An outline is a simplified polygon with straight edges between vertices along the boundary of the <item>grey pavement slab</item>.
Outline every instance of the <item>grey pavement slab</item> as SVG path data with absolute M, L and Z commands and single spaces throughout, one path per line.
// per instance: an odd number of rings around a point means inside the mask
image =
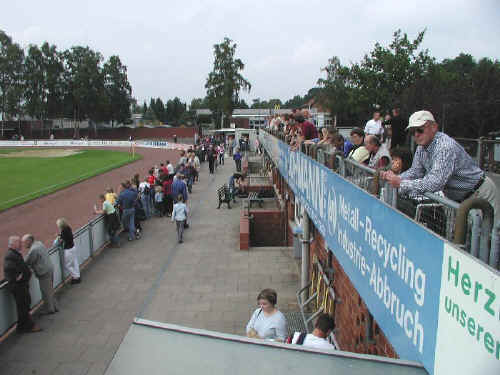
M 298 287 L 297 267 L 288 248 L 256 248 L 246 251 L 239 251 L 239 229 L 240 201 L 229 210 L 225 207 L 216 210 L 216 189 L 228 180 L 234 169 L 233 163 L 227 163 L 213 176 L 209 176 L 207 163 L 203 165 L 199 183 L 195 185 L 189 201 L 192 210 L 191 227 L 185 233 L 185 242 L 180 245 L 175 242 L 175 227 L 169 218 L 154 218 L 143 224 L 144 232 L 142 239 L 132 242 L 122 241 L 122 247 L 104 250 L 82 273 L 82 284 L 65 287 L 57 293 L 61 312 L 51 316 L 35 317 L 44 331 L 39 333 L 22 335 L 13 334 L 0 344 L 0 371 L 1 375 L 20 374 L 103 374 L 136 316 L 158 321 L 229 333 L 244 334 L 244 328 L 256 304 L 256 296 L 263 287 L 277 288 L 279 306 L 282 311 L 295 310 L 295 291 Z

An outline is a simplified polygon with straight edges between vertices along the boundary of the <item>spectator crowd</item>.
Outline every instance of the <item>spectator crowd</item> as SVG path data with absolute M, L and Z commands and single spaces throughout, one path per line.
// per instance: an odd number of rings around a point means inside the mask
M 216 144 L 215 138 L 208 137 L 200 141 L 187 151 L 181 151 L 179 160 L 175 166 L 168 160 L 151 167 L 142 179 L 138 173 L 121 183 L 116 191 L 111 187 L 106 188 L 104 192 L 98 196 L 98 202 L 94 206 L 94 214 L 103 215 L 106 230 L 109 235 L 111 246 L 120 247 L 120 231 L 126 232 L 129 241 L 140 240 L 143 230 L 142 222 L 154 217 L 169 217 L 176 225 L 177 239 L 178 243 L 184 243 L 184 230 L 189 227 L 189 210 L 188 201 L 194 185 L 198 182 L 201 163 L 208 161 L 212 174 L 218 163 L 224 163 L 224 144 Z M 41 241 L 36 240 L 32 234 L 25 234 L 22 238 L 15 234 L 8 238 L 8 249 L 4 261 L 4 272 L 7 290 L 13 295 L 16 304 L 18 315 L 17 332 L 37 332 L 41 330 L 30 314 L 31 300 L 29 284 L 33 273 L 38 279 L 43 302 L 41 314 L 53 314 L 59 311 L 53 288 L 54 268 L 49 255 L 49 251 Z M 61 248 L 65 273 L 70 275 L 70 284 L 81 284 L 79 261 L 72 228 L 64 217 L 56 220 L 57 234 L 52 245 Z
M 496 223 L 500 210 L 500 199 L 498 189 L 493 182 L 458 142 L 439 130 L 439 126 L 431 112 L 424 110 L 418 111 L 411 115 L 407 121 L 402 118 L 399 108 L 394 108 L 383 116 L 379 110 L 374 111 L 372 118 L 362 127 L 355 127 L 350 130 L 350 136 L 347 140 L 333 127 L 323 127 L 318 131 L 308 110 L 295 110 L 283 117 L 276 115 L 269 119 L 268 128 L 283 139 L 290 145 L 290 150 L 308 152 L 310 148 L 322 149 L 358 163 L 377 171 L 380 177 L 394 187 L 399 189 L 399 196 L 405 199 L 424 199 L 423 194 L 427 192 L 440 194 L 459 203 L 471 197 L 487 199 L 493 209 Z M 412 140 L 417 147 L 413 156 L 409 145 Z

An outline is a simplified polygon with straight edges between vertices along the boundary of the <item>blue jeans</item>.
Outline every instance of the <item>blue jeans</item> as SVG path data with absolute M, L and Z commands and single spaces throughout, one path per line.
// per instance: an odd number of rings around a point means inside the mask
M 134 219 L 135 213 L 135 208 L 130 208 L 128 209 L 124 209 L 123 212 L 122 218 L 122 222 L 124 229 L 128 228 L 129 232 L 129 237 L 128 235 L 129 240 L 131 240 L 135 239 L 135 223 Z
M 151 211 L 151 203 L 150 196 L 148 195 L 142 195 L 141 198 L 141 200 L 146 217 L 149 218 L 152 216 Z

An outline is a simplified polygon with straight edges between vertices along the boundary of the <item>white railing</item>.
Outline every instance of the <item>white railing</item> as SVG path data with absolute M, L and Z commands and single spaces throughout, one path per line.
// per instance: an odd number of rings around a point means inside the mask
M 109 242 L 109 238 L 104 223 L 104 216 L 99 216 L 74 232 L 74 241 L 79 263 L 81 265 L 93 257 L 96 252 Z M 0 336 L 7 332 L 17 321 L 17 316 L 15 302 L 11 294 L 6 288 L 7 282 L 3 280 L 0 284 Z M 49 251 L 50 258 L 54 266 L 54 287 L 57 288 L 67 279 L 69 275 L 64 268 L 64 257 L 63 250 L 59 247 L 52 247 Z M 41 295 L 37 277 L 33 275 L 30 281 L 31 307 L 33 307 L 40 303 L 41 299 Z

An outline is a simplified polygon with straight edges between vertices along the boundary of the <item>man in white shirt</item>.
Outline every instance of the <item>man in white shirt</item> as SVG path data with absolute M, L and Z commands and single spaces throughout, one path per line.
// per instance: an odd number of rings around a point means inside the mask
M 305 333 L 295 332 L 292 340 L 292 344 L 302 345 L 306 347 L 318 349 L 335 349 L 334 345 L 328 342 L 327 338 L 335 327 L 334 319 L 329 315 L 325 313 L 320 314 L 315 323 L 315 327 L 312 334 L 308 334 L 304 336 Z
M 369 120 L 366 124 L 364 130 L 366 135 L 375 135 L 379 137 L 379 139 L 382 139 L 383 131 L 381 116 L 380 112 L 376 111 L 375 111 L 373 115 L 373 119 Z

